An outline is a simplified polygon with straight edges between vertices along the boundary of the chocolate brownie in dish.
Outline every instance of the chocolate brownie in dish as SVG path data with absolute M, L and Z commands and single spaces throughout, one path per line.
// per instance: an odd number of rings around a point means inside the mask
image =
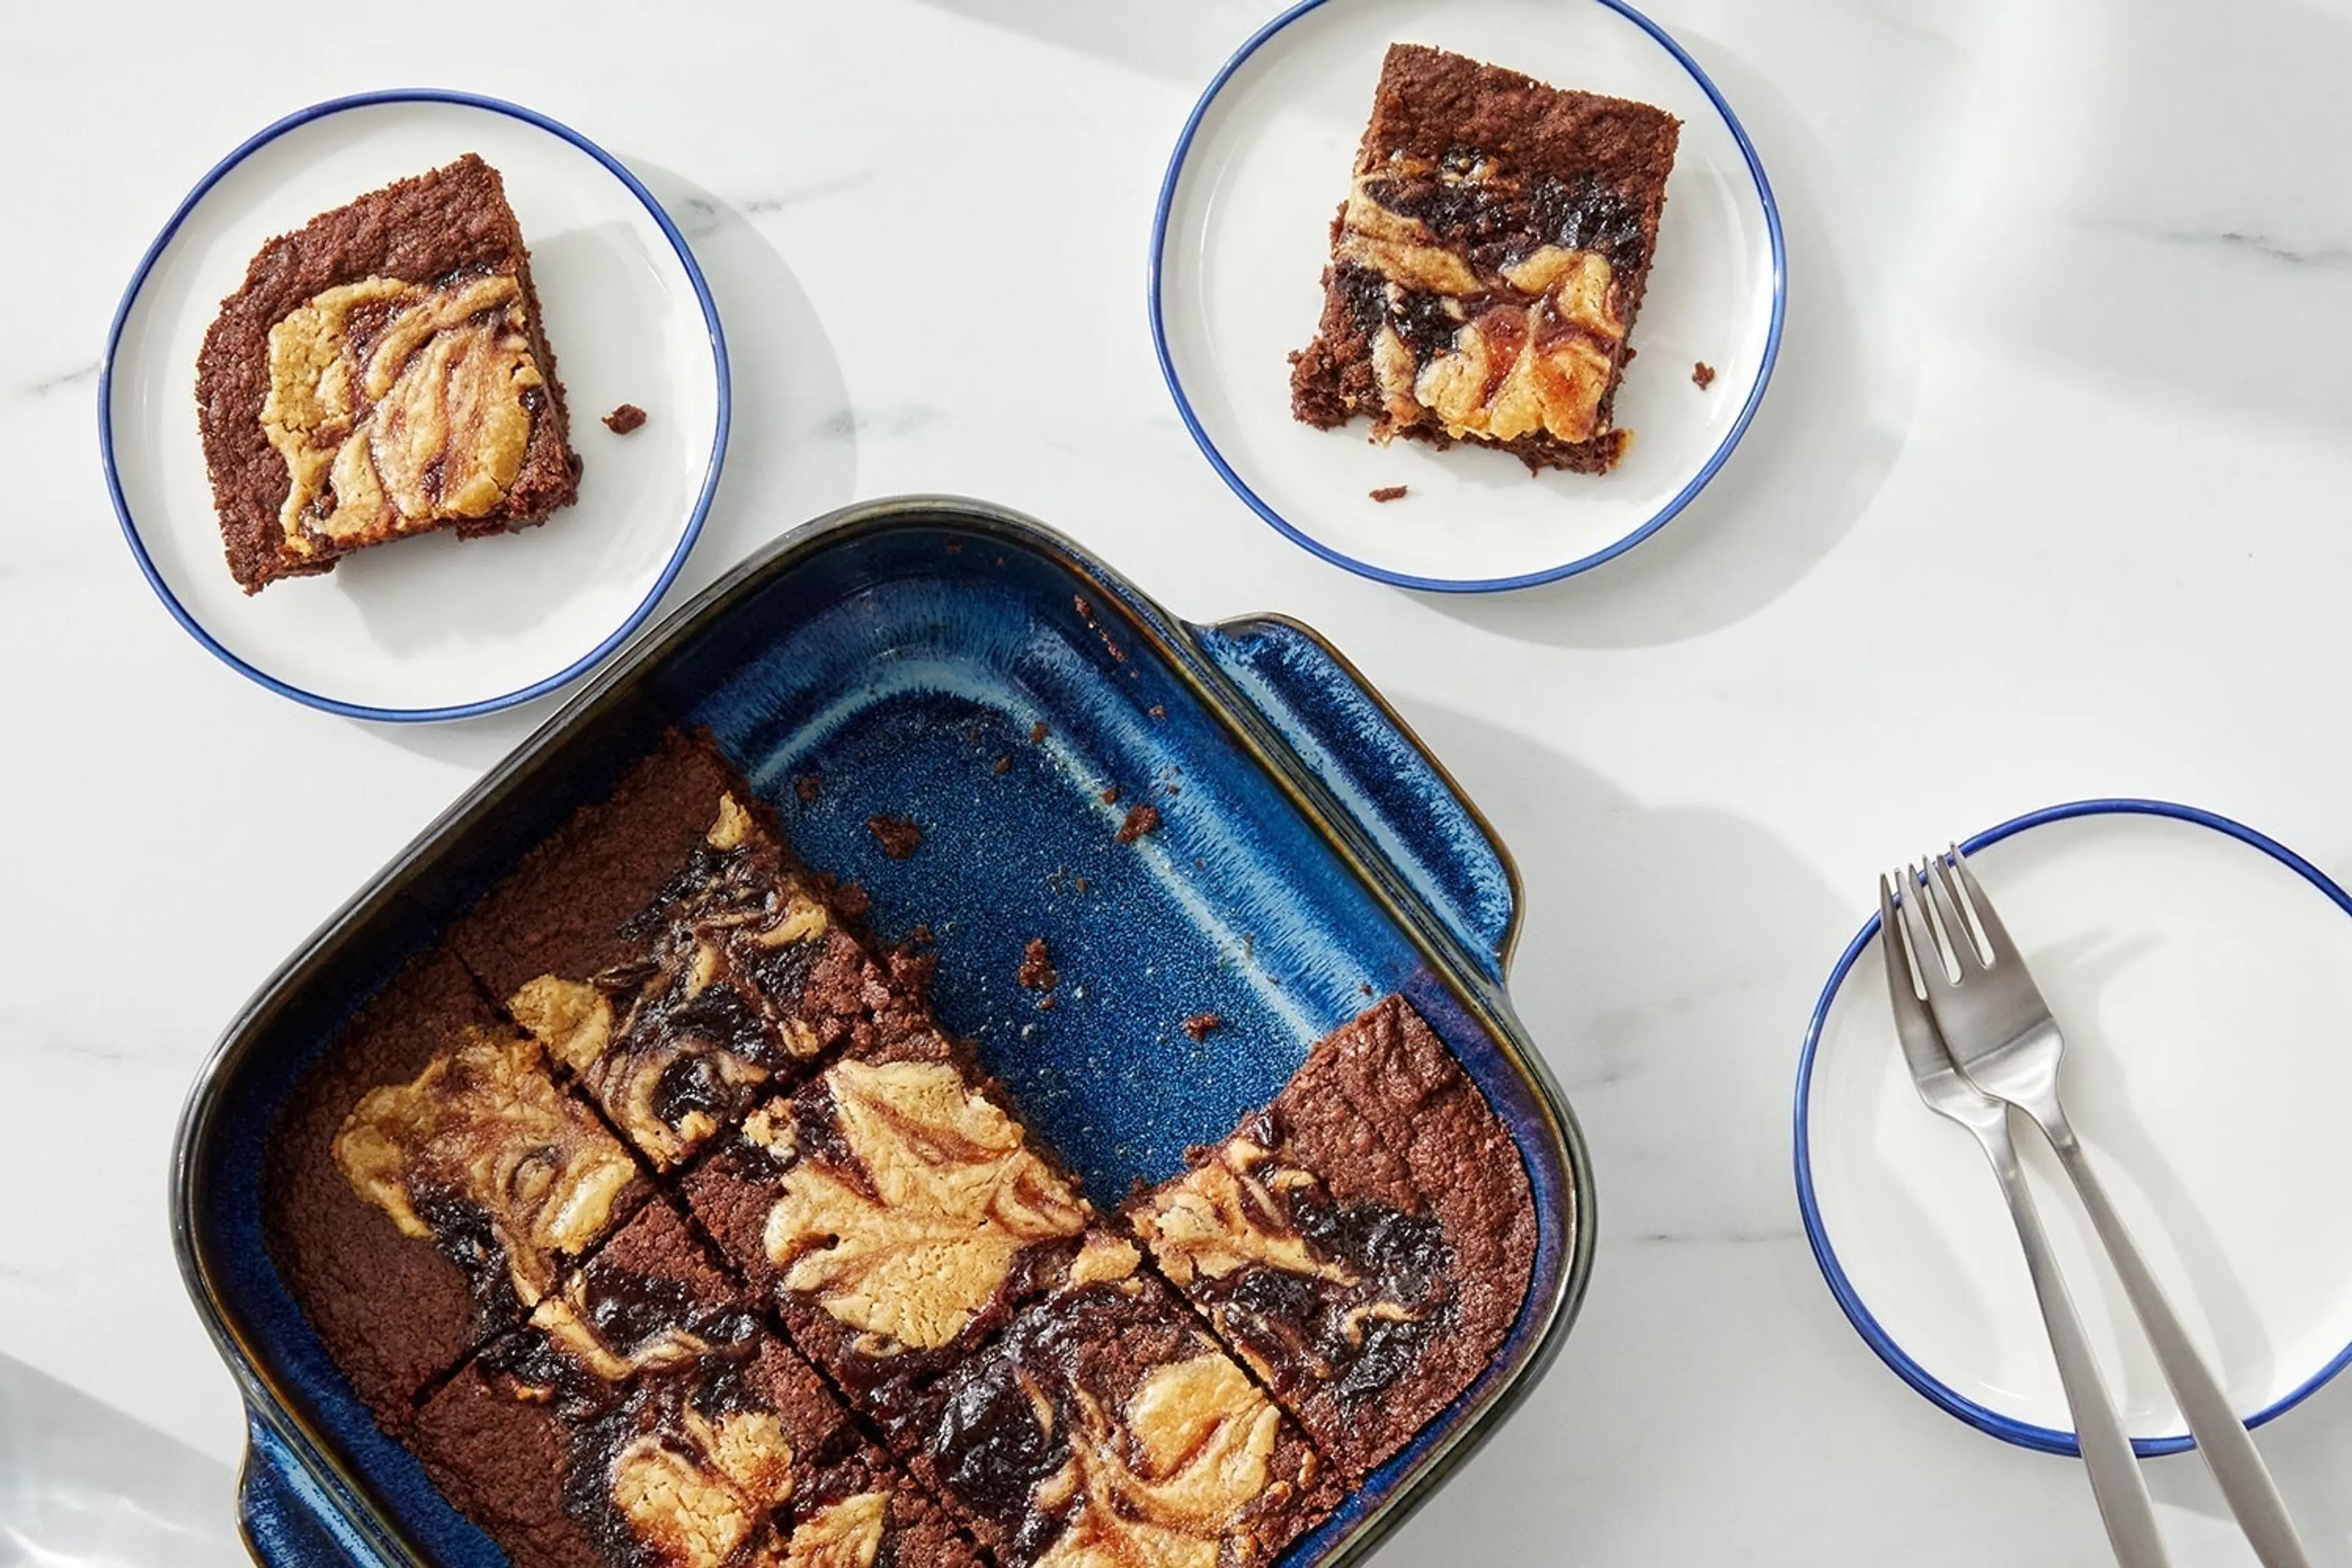
M 470 153 L 448 165 L 369 194 L 265 245 L 208 331 L 198 357 L 196 388 L 200 430 L 230 571 L 249 595 L 281 578 L 331 571 L 341 554 L 409 535 L 449 528 L 468 539 L 537 524 L 575 499 L 580 462 L 570 447 L 562 389 L 544 335 L 522 236 L 497 171 Z
M 419 1410 L 415 1447 L 439 1488 L 501 1544 L 518 1568 L 966 1568 L 979 1560 L 942 1513 L 862 1433 L 820 1378 L 770 1331 L 666 1205 L 649 1205 L 534 1312 L 529 1325 L 489 1347 Z
M 1348 197 L 1333 223 L 1323 310 L 1315 340 L 1293 359 L 1293 413 L 1300 421 L 1327 429 L 1369 415 L 1376 440 L 1475 441 L 1513 453 L 1530 468 L 1603 473 L 1619 462 L 1631 434 L 1612 425 L 1613 403 L 1655 247 L 1680 122 L 1646 104 L 1549 87 L 1528 77 L 1431 47 L 1396 43 L 1388 50 Z
M 1445 1047 L 1402 998 L 1391 996 L 1319 1044 L 1281 1093 L 1219 1145 L 1192 1151 L 1188 1171 L 1130 1200 L 1125 1212 L 1161 1273 L 1186 1295 L 1352 1482 L 1394 1454 L 1482 1372 L 1515 1321 L 1529 1283 L 1536 1223 L 1528 1178 L 1516 1143 Z
M 1173 1296 L 1143 1268 L 1134 1245 L 1104 1230 L 1091 1233 L 1067 1281 L 1019 1313 L 1000 1334 L 928 1385 L 895 1391 L 877 1410 L 887 1437 L 915 1475 L 963 1520 L 1003 1568 L 1088 1568 L 1095 1564 L 1192 1564 L 1212 1568 L 1268 1563 L 1337 1503 L 1339 1488 L 1308 1442 Z
M 555 1287 L 571 1260 L 588 1253 L 651 1193 L 636 1163 L 587 1109 L 556 1087 L 536 1043 L 499 1025 L 462 967 L 444 954 L 415 961 L 356 1016 L 295 1089 L 268 1149 L 266 1224 L 272 1259 L 336 1363 L 386 1429 L 404 1430 L 417 1395 L 493 1335 L 514 1327 Z
M 685 1182 L 690 1207 L 731 1262 L 778 1306 L 794 1342 L 858 1402 L 955 1365 L 1025 1300 L 1069 1277 L 1094 1212 L 1076 1181 L 1026 1131 L 965 1049 L 933 1033 L 843 1057 L 796 1090 L 766 1102 Z
M 846 930 L 829 889 L 793 860 L 771 815 L 706 743 L 673 735 L 604 802 L 584 809 L 460 924 L 452 940 L 484 984 L 658 1170 L 675 1167 L 741 1116 L 768 1083 L 797 1079 L 821 1054 L 915 1004 Z

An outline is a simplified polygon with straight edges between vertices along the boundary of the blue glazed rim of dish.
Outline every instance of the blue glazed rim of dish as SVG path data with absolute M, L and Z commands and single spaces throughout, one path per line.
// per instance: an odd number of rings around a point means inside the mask
M 2017 1420 L 1965 1397 L 1940 1382 L 1907 1354 L 1867 1309 L 1835 1255 L 1817 1204 L 1811 1163 L 1810 1094 L 1817 1048 L 1828 1014 L 1853 966 L 1876 942 L 1880 919 L 1873 914 L 1840 956 L 1813 1010 L 1800 1061 L 1795 1097 L 1794 1170 L 1799 1205 L 1811 1250 L 1835 1300 L 1864 1341 L 1896 1374 L 1936 1405 L 1973 1427 L 2025 1448 L 2079 1458 L 2075 1434 Z M 2263 853 L 2303 878 L 2347 915 L 2352 915 L 2352 897 L 2308 860 L 2256 829 L 2201 808 L 2147 798 L 2089 798 L 2053 805 L 2011 819 L 1963 841 L 1959 847 L 1969 855 L 2035 826 L 2091 816 L 2140 816 L 2171 819 L 2214 830 Z M 2245 1421 L 2249 1427 L 2260 1426 L 2302 1403 L 2352 1364 L 2352 1346 L 2348 1346 L 2302 1384 Z M 2183 1434 L 2133 1440 L 2133 1448 L 2142 1458 L 2180 1452 L 2195 1447 L 2193 1437 Z
M 1784 328 L 1787 285 L 1785 241 L 1778 205 L 1760 160 L 1744 127 L 1711 79 L 1667 32 L 1624 0 L 1593 0 L 1638 26 L 1671 55 L 1708 97 L 1741 151 L 1761 204 L 1770 241 L 1773 281 L 1770 320 L 1759 370 L 1741 409 L 1725 437 L 1692 479 L 1651 518 L 1606 547 L 1556 567 L 1507 577 L 1478 579 L 1433 578 L 1392 571 L 1355 558 L 1317 540 L 1286 519 L 1249 487 L 1216 446 L 1192 407 L 1173 363 L 1165 324 L 1162 264 L 1173 201 L 1195 136 L 1209 110 L 1233 77 L 1275 35 L 1328 0 L 1300 0 L 1250 36 L 1211 80 L 1181 129 L 1163 179 L 1153 218 L 1148 279 L 1149 311 L 1158 364 L 1183 423 L 1214 470 L 1259 517 L 1308 552 L 1360 575 L 1399 587 L 1445 593 L 1500 593 L 1559 581 L 1599 566 L 1643 542 L 1686 508 L 1727 461 L 1751 423 L 1772 377 Z
M 698 541 L 719 483 L 731 426 L 731 379 L 723 331 L 713 295 L 684 237 L 664 207 L 629 170 L 598 144 L 562 122 L 514 102 L 456 89 L 418 88 L 380 89 L 330 100 L 288 114 L 256 133 L 215 164 L 185 196 L 142 256 L 120 300 L 108 332 L 97 391 L 100 445 L 109 493 L 126 540 L 151 588 L 176 621 L 205 648 L 235 670 L 280 696 L 343 717 L 390 722 L 425 722 L 476 717 L 527 702 L 565 686 L 600 663 L 644 624 L 672 584 Z M 709 334 L 716 374 L 716 420 L 710 458 L 688 521 L 671 557 L 642 601 L 593 648 L 561 670 L 509 693 L 467 703 L 420 709 L 384 708 L 344 701 L 305 689 L 269 674 L 228 650 L 189 613 L 163 580 L 146 548 L 121 488 L 116 458 L 111 410 L 111 383 L 121 334 L 151 272 L 188 216 L 219 182 L 252 154 L 286 133 L 327 116 L 352 110 L 409 102 L 447 104 L 502 114 L 553 134 L 589 155 L 616 177 L 645 207 L 670 244 L 695 290 Z

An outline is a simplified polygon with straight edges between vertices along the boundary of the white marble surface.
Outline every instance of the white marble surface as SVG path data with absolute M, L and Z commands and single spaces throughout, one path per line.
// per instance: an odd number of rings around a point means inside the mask
M 1229 496 L 1181 429 L 1153 364 L 1141 302 L 1147 230 L 1165 154 L 1202 81 L 1269 7 L 1261 0 L 864 0 L 857 5 L 447 4 L 353 47 L 326 30 L 341 13 L 248 4 L 21 7 L 0 50 L 0 473 L 8 490 L 0 595 L 0 1352 L 18 1365 L 0 1392 L 0 1559 L 46 1563 L 163 1561 L 139 1522 L 226 1544 L 239 1413 L 174 1275 L 163 1196 L 173 1121 L 195 1065 L 241 998 L 334 906 L 541 715 L 401 731 L 328 718 L 275 699 L 205 656 L 157 606 L 116 533 L 92 436 L 95 361 L 117 293 L 153 228 L 213 159 L 275 114 L 336 92 L 431 80 L 510 96 L 578 125 L 636 167 L 685 223 L 721 300 L 739 393 L 728 478 L 682 591 L 802 519 L 855 497 L 943 488 L 1013 503 L 1074 532 L 1182 615 L 1293 611 L 1356 656 L 1488 809 L 1525 869 L 1529 905 L 1514 993 L 1591 1131 L 1603 1205 L 1594 1288 L 1559 1365 L 1497 1442 L 1395 1538 L 1382 1563 L 2097 1563 L 2104 1547 L 2074 1467 L 2003 1447 L 1935 1412 L 1885 1373 L 1838 1315 L 1799 1234 L 1789 1172 L 1789 1091 L 1807 1009 L 1887 858 L 2053 799 L 2102 792 L 2164 795 L 2233 813 L 2352 877 L 2343 584 L 2352 577 L 2352 10 L 2344 2 L 1662 0 L 1654 8 L 1716 76 L 1754 134 L 1785 208 L 1792 285 L 1780 376 L 1743 449 L 1685 518 L 1627 558 L 1556 589 L 1472 602 L 1414 597 L 1340 574 L 1286 544 Z M 2321 1563 L 2352 1563 L 2352 1384 L 2327 1389 L 2261 1437 Z M 2247 1562 L 2193 1458 L 2151 1467 L 2180 1563 Z M 105 1476 L 68 1436 L 111 1424 L 124 1464 L 121 1530 L 92 1530 Z M 1926 599 L 1966 610 L 1986 637 L 1964 671 L 1911 620 Z

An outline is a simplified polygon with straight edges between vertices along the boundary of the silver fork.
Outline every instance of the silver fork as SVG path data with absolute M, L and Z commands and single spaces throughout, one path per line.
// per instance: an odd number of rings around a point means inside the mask
M 2012 940 L 1956 846 L 1944 857 L 1929 857 L 1906 883 L 1924 895 L 1903 902 L 1932 1016 L 1957 1066 L 1975 1087 L 2024 1112 L 2046 1135 L 2091 1218 L 2204 1459 L 2260 1561 L 2269 1568 L 2309 1568 L 2309 1559 L 2258 1449 L 2189 1337 L 2092 1169 L 2060 1101 L 2058 1074 L 2064 1047 L 2061 1032 Z
M 1919 1095 L 1928 1107 L 1972 1132 L 1995 1171 L 2019 1235 L 2097 1504 L 2118 1562 L 2126 1568 L 2162 1568 L 2168 1562 L 2145 1483 L 2126 1432 L 2103 1378 L 2024 1180 L 2010 1131 L 2008 1106 L 1976 1089 L 1961 1075 L 1928 1009 L 1923 977 L 1928 962 L 1940 965 L 1930 946 L 1920 959 L 1906 938 L 1895 889 L 1884 875 L 1879 879 L 1880 940 L 1898 1037 Z M 1906 896 L 1917 885 L 1904 879 Z

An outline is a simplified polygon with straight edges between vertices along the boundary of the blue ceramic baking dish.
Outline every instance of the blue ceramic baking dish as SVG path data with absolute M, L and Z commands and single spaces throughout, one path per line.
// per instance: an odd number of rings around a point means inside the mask
M 793 813 L 795 840 L 812 862 L 865 883 L 886 937 L 928 922 L 941 955 L 935 1000 L 1105 1203 L 1177 1170 L 1187 1144 L 1213 1141 L 1282 1086 L 1316 1039 L 1385 993 L 1402 992 L 1452 1047 L 1516 1135 L 1531 1177 L 1540 1231 L 1532 1289 L 1513 1333 L 1475 1386 L 1283 1560 L 1291 1568 L 1354 1562 L 1475 1449 L 1550 1362 L 1581 1298 L 1593 1246 L 1590 1169 L 1571 1115 L 1511 1012 L 1504 979 L 1518 917 L 1516 873 L 1482 819 L 1388 706 L 1312 631 L 1277 617 L 1188 626 L 1045 526 L 979 502 L 920 497 L 858 505 L 803 528 L 729 574 L 619 658 L 410 846 L 268 982 L 225 1034 L 183 1114 L 174 1169 L 174 1237 L 188 1289 L 250 1406 L 241 1515 L 256 1559 L 278 1565 L 495 1565 L 505 1556 L 436 1493 L 413 1458 L 374 1428 L 277 1276 L 262 1240 L 263 1146 L 297 1077 L 348 1016 L 573 807 L 604 792 L 667 725 L 704 725 L 760 790 L 773 795 L 810 772 L 831 781 L 815 809 Z M 1023 942 L 1045 935 L 1065 977 L 1056 1010 L 1043 1016 L 1012 982 Z M 882 858 L 863 818 L 886 810 L 923 826 L 922 850 L 905 861 Z M 1143 797 L 1163 811 L 1161 829 L 1131 848 L 1113 842 L 1119 814 Z M 1228 1023 L 1196 1043 L 1175 1022 L 1206 1009 Z

